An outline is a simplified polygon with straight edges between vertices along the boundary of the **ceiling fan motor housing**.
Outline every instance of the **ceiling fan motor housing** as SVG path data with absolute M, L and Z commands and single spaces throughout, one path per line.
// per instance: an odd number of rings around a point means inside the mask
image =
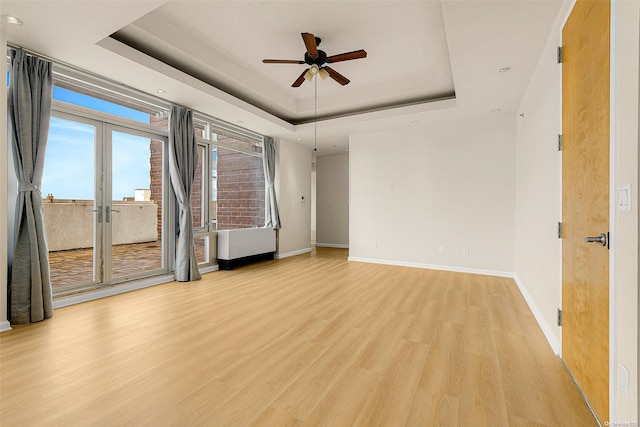
M 304 59 L 305 63 L 309 65 L 313 65 L 314 64 L 320 66 L 322 66 L 326 61 L 327 56 L 325 52 L 321 50 L 318 50 L 318 56 L 314 57 L 307 52 L 305 52 Z

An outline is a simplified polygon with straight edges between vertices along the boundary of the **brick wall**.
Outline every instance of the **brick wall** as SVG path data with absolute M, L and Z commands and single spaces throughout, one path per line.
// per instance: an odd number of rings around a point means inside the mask
M 218 162 L 217 167 L 218 171 L 217 188 L 217 220 L 218 230 L 263 226 L 265 219 L 265 182 L 262 162 L 262 158 L 218 147 Z
M 202 196 L 203 198 L 202 189 L 202 160 L 203 150 L 198 150 L 199 155 L 198 160 L 194 182 L 192 188 L 191 203 L 192 201 L 192 218 L 194 227 L 201 227 L 206 225 L 203 224 L 202 211 Z
M 163 223 L 162 218 L 163 213 L 162 192 L 163 184 L 162 180 L 163 176 L 163 141 L 159 140 L 151 140 L 150 145 L 150 200 L 157 204 L 157 225 L 158 241 L 162 241 L 162 227 Z M 168 117 L 160 117 L 151 115 L 150 120 L 150 124 L 164 128 L 168 128 Z
M 162 185 L 163 145 L 163 141 L 159 140 L 151 140 L 150 145 L 150 200 L 157 204 L 157 224 L 158 240 L 162 240 Z

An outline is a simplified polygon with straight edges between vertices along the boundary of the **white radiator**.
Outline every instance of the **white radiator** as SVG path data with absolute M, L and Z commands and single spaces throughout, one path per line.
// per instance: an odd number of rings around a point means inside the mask
M 235 260 L 240 260 L 267 254 L 273 255 L 276 249 L 276 237 L 275 230 L 271 228 L 249 228 L 245 229 L 219 230 L 217 238 L 218 243 L 217 252 L 220 268 L 225 269 L 229 262 Z

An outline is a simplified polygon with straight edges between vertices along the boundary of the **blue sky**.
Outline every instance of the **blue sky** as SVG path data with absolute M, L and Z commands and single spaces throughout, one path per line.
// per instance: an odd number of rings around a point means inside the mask
M 94 200 L 95 153 L 96 131 L 93 125 L 86 124 L 52 117 L 50 127 L 42 186 L 43 197 L 50 194 L 59 199 Z M 112 193 L 112 200 L 121 200 L 125 197 L 133 197 L 135 189 L 148 189 L 150 178 L 149 149 L 150 139 L 119 132 L 112 132 L 112 166 L 113 170 Z M 89 96 L 76 93 L 55 86 L 53 98 L 59 100 L 138 121 L 149 123 L 150 118 L 148 114 Z

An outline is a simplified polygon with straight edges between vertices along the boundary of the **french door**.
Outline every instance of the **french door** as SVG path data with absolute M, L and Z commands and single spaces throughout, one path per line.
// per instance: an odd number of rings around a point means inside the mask
M 44 213 L 49 249 L 53 292 L 57 296 L 163 273 L 168 270 L 167 253 L 163 231 L 165 178 L 164 149 L 167 137 L 143 130 L 58 112 L 54 112 L 52 119 L 43 179 Z

